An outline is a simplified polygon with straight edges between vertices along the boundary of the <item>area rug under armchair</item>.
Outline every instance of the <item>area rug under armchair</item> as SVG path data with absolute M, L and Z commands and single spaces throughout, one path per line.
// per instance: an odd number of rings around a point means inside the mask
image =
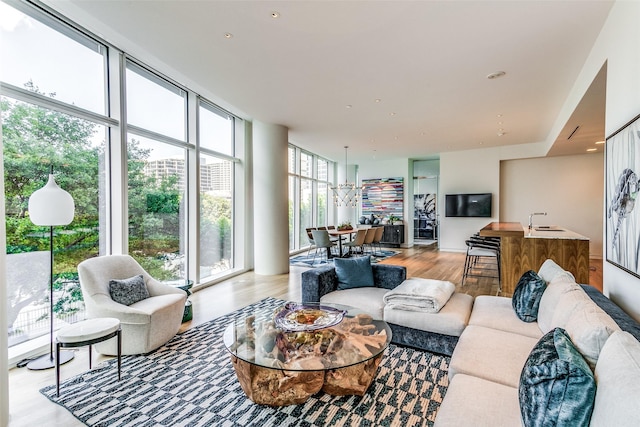
M 122 379 L 119 383 L 115 374 L 115 359 L 104 362 L 97 368 L 62 382 L 59 398 L 54 384 L 39 390 L 50 400 L 63 406 L 82 422 L 90 426 L 305 426 L 431 426 L 448 385 L 447 373 L 449 358 L 406 348 L 390 345 L 380 366 L 376 378 L 364 397 L 352 396 L 335 397 L 321 392 L 313 396 L 304 404 L 274 408 L 255 404 L 246 397 L 239 384 L 222 340 L 223 331 L 232 319 L 244 312 L 252 312 L 257 308 L 276 308 L 285 301 L 268 298 L 253 305 L 193 328 L 175 337 L 164 346 L 147 355 L 127 356 L 122 358 Z

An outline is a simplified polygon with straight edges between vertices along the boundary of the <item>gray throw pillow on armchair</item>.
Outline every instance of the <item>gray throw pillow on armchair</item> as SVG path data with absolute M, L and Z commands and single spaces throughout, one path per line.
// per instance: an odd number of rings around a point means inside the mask
M 111 298 L 118 303 L 129 306 L 137 302 L 150 297 L 150 296 L 142 275 L 138 275 L 133 277 L 119 280 L 113 279 L 109 281 L 109 290 Z

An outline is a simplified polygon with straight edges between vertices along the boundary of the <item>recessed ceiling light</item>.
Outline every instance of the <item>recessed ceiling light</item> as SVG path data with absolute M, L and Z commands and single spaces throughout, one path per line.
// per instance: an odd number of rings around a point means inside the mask
M 352 107 L 353 106 L 349 104 L 347 105 L 346 106 L 347 109 L 351 109 Z
M 498 124 L 501 125 L 503 124 L 503 121 L 499 121 Z
M 597 148 L 590 148 L 585 151 L 589 152 L 593 152 L 597 151 Z
M 605 144 L 605 141 L 599 141 L 594 144 Z
M 502 71 L 498 71 L 487 75 L 488 80 L 489 79 L 496 79 L 502 77 L 506 75 L 506 72 Z
M 375 98 L 375 103 L 380 103 L 381 101 L 381 99 L 377 98 L 376 100 Z
M 497 135 L 498 136 L 500 137 L 504 135 L 506 133 L 502 132 L 498 132 Z
M 501 114 L 497 114 L 498 119 L 499 118 L 503 117 L 503 115 Z
M 390 116 L 394 116 L 397 114 L 395 112 L 391 112 L 390 115 Z
M 229 33 L 225 33 L 224 36 L 227 39 L 231 39 L 233 36 L 233 34 Z
M 271 13 L 271 17 L 275 19 L 279 18 L 280 17 L 280 13 L 276 11 L 272 11 Z

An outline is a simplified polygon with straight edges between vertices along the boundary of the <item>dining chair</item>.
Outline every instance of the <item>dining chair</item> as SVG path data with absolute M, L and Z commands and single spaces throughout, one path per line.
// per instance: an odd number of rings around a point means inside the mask
M 364 241 L 362 247 L 363 245 L 363 254 L 367 247 L 369 248 L 369 252 L 373 255 L 373 243 L 375 236 L 376 232 L 376 228 L 368 228 L 370 229 L 366 229 L 366 232 Z
M 350 254 L 352 250 L 352 249 L 359 248 L 360 248 L 361 253 L 364 253 L 364 249 L 363 246 L 365 239 L 367 231 L 367 229 L 358 229 L 357 232 L 355 239 L 349 242 L 343 244 L 343 246 L 347 247 L 349 251 Z
M 315 242 L 313 238 L 312 230 L 314 230 L 314 228 L 310 227 L 311 228 L 306 228 L 306 232 L 308 237 L 309 242 L 308 253 L 307 251 L 307 256 L 309 256 L 310 250 L 315 247 Z
M 326 259 L 328 261 L 331 253 L 331 249 L 337 245 L 329 239 L 330 237 L 327 230 L 312 230 L 313 238 L 316 247 L 316 251 L 313 259 L 312 264 L 315 263 L 315 258 L 319 249 L 325 248 Z
M 375 227 L 376 232 L 373 240 L 372 244 L 374 248 L 377 246 L 379 251 L 377 255 L 383 256 L 382 255 L 382 250 L 381 243 L 383 236 L 384 232 L 384 228 L 385 227 L 381 226 L 379 227 Z

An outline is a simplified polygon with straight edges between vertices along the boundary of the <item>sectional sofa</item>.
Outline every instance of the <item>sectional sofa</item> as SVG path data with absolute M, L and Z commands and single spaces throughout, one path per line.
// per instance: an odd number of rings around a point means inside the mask
M 449 370 L 449 386 L 435 420 L 435 427 L 461 426 L 581 425 L 602 426 L 640 426 L 640 325 L 601 293 L 588 285 L 578 285 L 570 274 L 548 259 L 537 273 L 544 285 L 535 308 L 535 320 L 525 322 L 515 314 L 511 297 L 479 296 L 472 300 L 472 308 L 459 334 L 451 328 L 442 333 L 429 325 L 437 315 L 423 316 L 424 324 L 393 324 L 386 314 L 382 295 L 403 281 L 407 274 L 403 267 L 373 264 L 375 287 L 336 292 L 337 276 L 332 266 L 303 272 L 302 289 L 303 301 L 343 302 L 363 308 L 368 304 L 372 314 L 386 319 L 394 334 L 392 342 L 451 355 Z M 581 404 L 571 399 L 585 399 L 583 382 L 590 376 L 593 383 L 590 390 L 592 406 L 584 413 L 580 412 Z M 556 352 L 559 359 L 550 361 L 540 359 L 542 349 Z M 564 341 L 571 347 L 573 360 L 569 356 Z M 465 305 L 457 304 L 457 311 L 463 314 Z M 448 319 L 449 327 L 457 322 Z

